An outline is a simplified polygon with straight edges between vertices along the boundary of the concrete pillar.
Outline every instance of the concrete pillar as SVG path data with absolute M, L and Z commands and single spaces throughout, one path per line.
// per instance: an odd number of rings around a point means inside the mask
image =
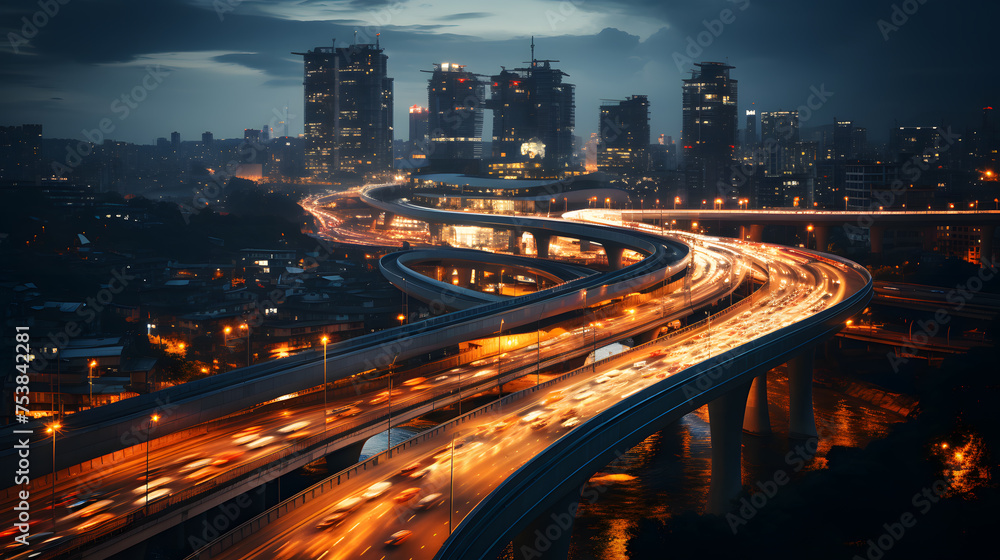
M 341 471 L 359 462 L 360 456 L 366 440 L 354 443 L 340 449 L 335 452 L 328 455 L 325 458 L 327 465 L 327 472 L 331 475 Z
M 758 242 L 762 242 L 763 225 L 759 224 L 751 224 L 749 232 L 749 236 L 751 241 Z
M 757 435 L 769 435 L 771 432 L 769 417 L 767 395 L 766 372 L 754 378 L 752 383 L 747 401 L 743 424 L 743 431 Z
M 434 244 L 440 242 L 442 236 L 443 230 L 442 224 L 438 223 L 429 223 L 429 228 L 431 239 L 431 243 Z
M 387 230 L 391 228 L 391 225 L 394 218 L 395 214 L 388 211 L 384 213 L 384 219 L 383 224 L 381 229 Z
M 722 515 L 732 510 L 732 502 L 742 490 L 741 467 L 742 430 L 749 383 L 736 388 L 708 403 L 711 440 L 711 479 L 706 512 L 710 514 Z
M 787 363 L 789 379 L 789 435 L 793 437 L 814 437 L 818 436 L 814 417 L 812 387 L 812 378 L 814 362 L 814 349 L 811 347 Z
M 823 252 L 826 252 L 829 244 L 829 226 L 814 226 L 814 233 L 816 244 L 816 250 Z
M 514 560 L 565 560 L 568 555 L 573 526 L 580 499 L 580 489 L 575 489 L 562 497 L 548 509 L 539 515 L 513 539 Z
M 591 243 L 589 240 L 585 240 L 581 239 L 580 242 L 580 250 L 581 252 L 590 251 L 591 249 Z
M 550 245 L 552 236 L 538 231 L 532 231 L 531 234 L 535 241 L 538 258 L 548 258 Z
M 984 268 L 992 266 L 992 261 L 994 246 L 994 239 L 996 226 L 992 225 L 981 226 L 981 236 L 980 261 Z
M 884 228 L 881 226 L 872 226 L 869 230 L 871 253 L 881 255 L 883 252 L 883 242 Z
M 520 246 L 521 230 L 513 229 L 509 231 L 509 242 L 508 249 L 512 254 L 517 255 L 521 255 Z
M 603 244 L 604 250 L 610 270 L 619 270 L 623 267 L 622 259 L 624 247 L 611 244 Z

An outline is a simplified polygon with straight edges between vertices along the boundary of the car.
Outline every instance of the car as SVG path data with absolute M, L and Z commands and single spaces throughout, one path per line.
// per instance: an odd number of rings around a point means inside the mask
M 417 479 L 423 478 L 434 471 L 437 465 L 431 465 L 419 470 L 414 472 L 410 474 L 410 478 Z
M 420 493 L 420 488 L 409 488 L 401 492 L 394 497 L 393 500 L 398 503 L 404 503 L 408 502 L 418 494 Z
M 544 412 L 536 410 L 529 413 L 520 418 L 522 423 L 529 424 L 535 421 L 540 418 Z
M 316 528 L 321 529 L 339 525 L 348 515 L 359 507 L 363 501 L 362 497 L 354 496 L 345 499 L 335 505 L 332 513 L 323 518 L 317 525 Z
M 160 477 L 149 481 L 148 486 L 145 483 L 133 490 L 133 493 L 138 494 L 143 494 L 148 490 L 152 490 L 160 487 L 172 481 L 174 479 L 171 477 Z
M 418 385 L 422 383 L 428 379 L 425 377 L 415 377 L 417 378 L 408 379 L 401 384 L 404 386 L 411 386 Z
M 147 501 L 151 502 L 165 496 L 170 494 L 171 492 L 170 488 L 164 487 L 150 490 L 148 496 L 144 494 L 134 501 L 134 505 L 139 506 L 143 506 Z
M 385 541 L 386 546 L 397 546 L 400 544 L 412 535 L 412 531 L 408 530 L 402 530 L 394 533 L 390 536 L 389 540 Z
M 548 423 L 548 419 L 541 419 L 529 425 L 532 430 L 540 430 L 546 427 Z
M 419 469 L 421 465 L 419 461 L 406 466 L 401 469 L 399 474 L 404 476 L 409 474 Z
M 63 519 L 72 519 L 77 517 L 84 518 L 90 517 L 102 511 L 114 503 L 113 500 L 107 499 L 94 502 L 68 515 Z
M 246 444 L 247 447 L 251 449 L 257 449 L 265 446 L 269 444 L 275 438 L 272 436 L 264 436 Z
M 115 515 L 111 513 L 106 512 L 93 516 L 75 527 L 78 532 L 84 532 L 111 519 L 115 518 Z
M 199 469 L 204 467 L 208 465 L 212 462 L 212 458 L 205 458 L 194 461 L 183 466 L 179 470 L 182 472 Z
M 436 505 L 442 496 L 442 493 L 433 493 L 421 499 L 416 503 L 415 508 L 419 510 L 426 510 Z
M 310 422 L 304 421 L 300 421 L 283 427 L 278 430 L 279 433 L 292 433 L 300 430 L 308 426 Z
M 574 427 L 580 423 L 579 417 L 572 417 L 560 423 L 563 428 L 570 428 Z
M 392 482 L 384 481 L 371 485 L 361 496 L 367 500 L 373 500 L 384 494 L 392 486 Z

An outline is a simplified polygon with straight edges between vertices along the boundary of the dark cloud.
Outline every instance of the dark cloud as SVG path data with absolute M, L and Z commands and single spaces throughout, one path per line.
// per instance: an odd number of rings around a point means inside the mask
M 440 21 L 464 20 L 471 19 L 479 19 L 493 16 L 495 14 L 488 12 L 462 12 L 464 13 L 459 13 L 440 18 Z

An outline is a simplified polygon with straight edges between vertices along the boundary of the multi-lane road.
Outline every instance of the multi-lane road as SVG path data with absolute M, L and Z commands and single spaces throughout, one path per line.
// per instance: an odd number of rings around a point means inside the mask
M 643 348 L 641 356 L 632 354 L 607 363 L 594 372 L 575 376 L 517 401 L 516 406 L 481 415 L 452 430 L 410 448 L 280 518 L 216 557 L 231 558 L 267 557 L 282 558 L 432 558 L 448 536 L 450 523 L 456 525 L 505 479 L 543 449 L 615 403 L 657 383 L 669 384 L 671 377 L 704 360 L 813 315 L 864 287 L 849 270 L 796 251 L 750 243 L 686 236 L 708 255 L 727 248 L 770 264 L 770 289 L 741 313 L 714 324 Z

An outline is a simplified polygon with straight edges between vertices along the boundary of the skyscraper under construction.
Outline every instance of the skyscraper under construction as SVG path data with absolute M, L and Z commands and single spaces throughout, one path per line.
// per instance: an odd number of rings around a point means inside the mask
M 305 53 L 293 53 L 304 57 L 304 83 L 305 155 L 306 171 L 316 180 L 335 183 L 373 181 L 387 176 L 392 172 L 393 155 L 392 151 L 393 131 L 392 107 L 393 99 L 393 79 L 387 76 L 387 57 L 376 40 L 376 44 L 356 44 L 346 47 L 317 47 Z
M 540 158 L 543 170 L 557 173 L 565 170 L 570 163 L 573 152 L 573 140 L 575 120 L 574 85 L 562 82 L 569 75 L 551 66 L 557 60 L 539 60 L 534 58 L 534 44 L 532 40 L 532 55 L 528 67 L 505 70 L 491 77 L 492 93 L 486 107 L 493 110 L 492 156 L 494 160 L 515 162 L 533 156 Z

